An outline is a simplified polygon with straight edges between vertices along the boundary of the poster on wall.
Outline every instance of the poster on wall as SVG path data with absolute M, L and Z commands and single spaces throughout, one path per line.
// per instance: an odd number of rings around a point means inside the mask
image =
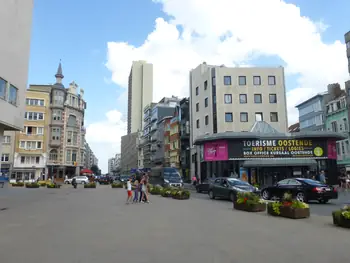
M 336 145 L 336 141 L 329 141 L 328 144 L 328 159 L 331 159 L 336 160 L 337 158 L 337 152 Z
M 229 149 L 229 159 L 234 160 L 234 159 L 273 158 L 303 158 L 324 159 L 328 158 L 328 148 L 327 141 L 316 140 L 298 139 L 263 139 L 259 140 L 252 140 L 234 141 L 230 142 Z
M 223 161 L 228 160 L 228 146 L 227 141 L 217 141 L 213 142 L 208 142 L 204 144 L 204 161 Z
M 248 182 L 248 172 L 246 168 L 242 167 L 240 167 L 240 178 L 243 182 L 244 181 Z

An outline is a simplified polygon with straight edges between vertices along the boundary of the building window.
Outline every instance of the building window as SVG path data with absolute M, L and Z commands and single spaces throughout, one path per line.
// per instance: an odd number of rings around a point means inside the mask
M 62 115 L 61 111 L 57 110 L 53 110 L 53 112 L 52 116 L 53 120 L 61 120 L 61 113 Z
M 71 115 L 70 114 L 68 120 L 67 125 L 72 127 L 76 127 L 77 124 L 76 117 L 77 116 Z
M 209 117 L 207 114 L 205 117 L 205 125 L 208 125 L 209 123 Z
M 276 85 L 276 81 L 275 76 L 268 76 L 268 85 Z
M 39 164 L 40 162 L 40 157 L 38 155 L 36 158 L 36 164 Z
M 196 121 L 196 128 L 199 129 L 200 127 L 200 122 L 198 118 Z
M 278 122 L 278 113 L 276 112 L 271 112 L 270 115 L 270 121 L 273 122 Z
M 240 115 L 240 121 L 243 122 L 248 122 L 248 113 L 246 112 L 241 112 Z
M 336 143 L 337 155 L 341 155 L 340 149 L 340 145 L 339 147 L 340 142 L 338 142 Z
M 207 90 L 208 85 L 208 81 L 205 81 L 204 84 L 204 90 Z
M 224 76 L 224 85 L 231 85 L 231 76 Z
M 66 163 L 68 163 L 72 161 L 71 158 L 71 150 L 67 150 L 66 153 Z
M 19 148 L 27 150 L 33 150 L 42 149 L 42 141 L 20 141 L 19 144 Z
M 233 114 L 229 112 L 226 112 L 225 115 L 225 122 L 233 122 Z
M 7 83 L 4 79 L 0 78 L 0 98 L 3 98 L 4 100 L 6 93 L 6 89 Z
M 50 151 L 49 158 L 51 161 L 56 161 L 58 159 L 58 155 L 57 150 L 54 149 Z
M 253 76 L 253 85 L 257 86 L 260 85 L 261 85 L 261 77 L 259 76 Z
M 261 112 L 256 112 L 255 115 L 255 121 L 263 121 L 263 113 Z
M 347 131 L 348 131 L 348 123 L 347 118 L 343 118 L 344 130 Z
M 334 122 L 331 122 L 331 128 L 333 132 L 338 132 L 337 122 L 336 121 L 332 121 Z
M 204 103 L 205 107 L 208 107 L 208 97 L 206 98 L 205 99 Z
M 277 95 L 275 94 L 269 94 L 269 103 L 277 103 Z
M 216 86 L 216 78 L 214 77 L 212 77 L 212 86 Z
M 227 104 L 232 104 L 232 95 L 230 94 L 225 94 L 224 97 L 224 103 Z
M 23 117 L 27 120 L 32 121 L 40 120 L 44 120 L 44 113 L 38 112 L 25 112 L 25 116 Z
M 43 135 L 44 133 L 44 128 L 42 127 L 37 127 L 37 132 L 36 130 L 37 134 L 38 135 Z
M 1 158 L 1 162 L 8 162 L 9 160 L 9 154 L 2 154 Z
M 246 76 L 239 76 L 239 85 L 241 86 L 245 86 L 246 84 Z
M 254 103 L 258 103 L 258 104 L 262 103 L 262 95 L 260 94 L 254 94 Z
M 199 95 L 199 87 L 196 87 L 196 91 L 195 89 L 196 95 Z
M 199 112 L 199 103 L 196 103 L 196 112 Z
M 4 136 L 3 139 L 3 144 L 10 144 L 11 142 L 11 136 Z
M 24 164 L 25 162 L 25 158 L 26 160 L 25 156 L 21 156 L 20 160 L 21 164 Z
M 15 105 L 17 105 L 17 96 L 18 90 L 15 86 L 11 85 L 10 85 L 9 89 L 8 100 L 9 103 Z
M 27 98 L 26 101 L 26 105 L 31 106 L 44 106 L 44 100 L 42 99 L 33 99 Z
M 239 97 L 240 104 L 246 104 L 247 102 L 247 95 L 245 94 L 240 94 Z
M 350 49 L 350 41 L 346 42 L 346 48 L 349 49 Z

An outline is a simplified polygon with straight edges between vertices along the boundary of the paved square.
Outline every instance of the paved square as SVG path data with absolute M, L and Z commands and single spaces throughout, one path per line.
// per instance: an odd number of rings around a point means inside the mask
M 232 210 L 231 203 L 214 201 L 197 198 L 182 201 L 151 196 L 151 204 L 143 204 L 125 205 L 126 192 L 122 189 L 112 189 L 105 186 L 94 189 L 74 189 L 66 187 L 62 189 L 6 189 L 0 196 L 0 207 L 7 207 L 7 210 L 0 211 L 0 263 L 32 263 L 36 262 L 55 263 L 76 263 L 80 262 L 89 263 L 147 263 L 177 263 L 181 262 L 192 263 L 202 262 L 245 263 L 263 262 L 270 263 L 309 262 L 332 263 L 349 261 L 350 234 L 349 230 L 336 228 L 331 225 L 331 218 L 313 215 L 309 220 L 293 220 L 269 217 L 265 213 L 254 214 Z

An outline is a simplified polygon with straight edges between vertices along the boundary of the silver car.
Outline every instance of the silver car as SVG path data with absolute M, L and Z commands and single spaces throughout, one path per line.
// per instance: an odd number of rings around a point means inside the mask
M 79 184 L 88 184 L 89 182 L 89 180 L 87 176 L 75 176 L 75 177 L 68 179 L 64 180 L 64 183 L 67 184 L 71 184 L 73 179 L 75 178 L 78 185 Z

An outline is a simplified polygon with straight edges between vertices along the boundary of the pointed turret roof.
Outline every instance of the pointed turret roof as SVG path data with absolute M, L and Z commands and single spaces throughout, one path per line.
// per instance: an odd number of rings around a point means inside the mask
M 64 77 L 62 70 L 62 67 L 61 62 L 60 60 L 56 75 L 54 76 L 57 78 L 63 79 Z
M 269 124 L 264 121 L 256 121 L 250 130 L 250 132 L 259 133 L 267 133 L 272 134 L 270 133 L 280 134 L 280 132 L 279 132 Z

